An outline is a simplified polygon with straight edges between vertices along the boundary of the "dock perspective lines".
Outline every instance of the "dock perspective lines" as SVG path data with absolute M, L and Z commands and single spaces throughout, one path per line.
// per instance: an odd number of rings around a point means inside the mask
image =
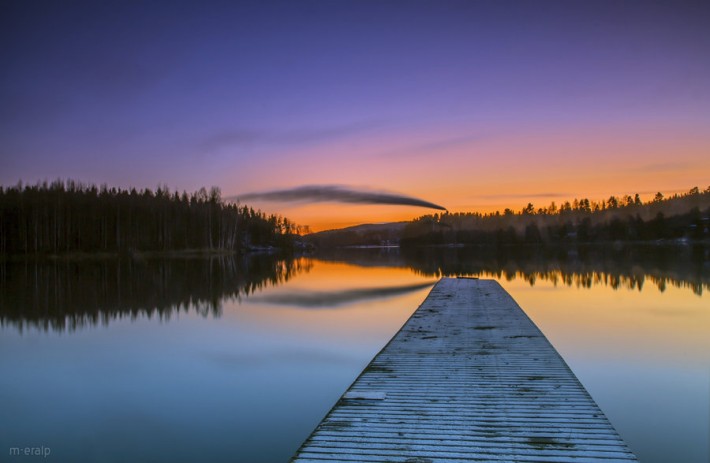
M 494 280 L 444 278 L 436 284 L 424 302 L 401 329 L 360 375 L 296 453 L 292 462 L 388 462 L 421 463 L 488 461 L 493 462 L 626 462 L 637 460 L 597 405 L 550 343 L 505 290 Z

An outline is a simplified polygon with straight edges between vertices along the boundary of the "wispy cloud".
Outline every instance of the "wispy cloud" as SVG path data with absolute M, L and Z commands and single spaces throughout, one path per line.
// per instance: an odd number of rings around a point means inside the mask
M 665 162 L 651 163 L 642 165 L 629 169 L 630 171 L 638 173 L 654 173 L 676 171 L 682 171 L 687 170 L 693 168 L 688 162 L 669 161 Z
M 514 199 L 523 199 L 554 198 L 568 197 L 572 196 L 568 193 L 558 192 L 542 192 L 538 193 L 504 193 L 498 194 L 478 195 L 474 198 L 483 199 L 495 200 Z
M 424 155 L 439 152 L 451 148 L 468 144 L 475 141 L 480 141 L 484 136 L 479 134 L 477 135 L 468 135 L 439 139 L 434 141 L 416 144 L 397 149 L 380 154 L 383 157 L 396 157 Z
M 373 191 L 336 185 L 308 185 L 287 189 L 248 193 L 225 198 L 229 200 L 258 200 L 278 202 L 300 202 L 305 203 L 330 202 L 365 204 L 404 205 L 446 210 L 446 208 L 428 201 L 402 194 L 390 192 Z
M 268 139 L 263 132 L 257 130 L 245 129 L 234 129 L 232 130 L 227 130 L 216 133 L 206 138 L 200 142 L 200 146 L 203 150 L 210 151 L 215 151 L 227 146 L 244 147 L 249 147 L 261 140 Z
M 376 126 L 375 121 L 364 121 L 356 123 L 329 127 L 308 128 L 279 131 L 245 128 L 238 128 L 219 131 L 203 139 L 200 143 L 200 148 L 205 151 L 214 151 L 224 148 L 253 148 L 258 146 L 273 145 L 307 144 L 320 142 L 360 133 L 368 130 Z

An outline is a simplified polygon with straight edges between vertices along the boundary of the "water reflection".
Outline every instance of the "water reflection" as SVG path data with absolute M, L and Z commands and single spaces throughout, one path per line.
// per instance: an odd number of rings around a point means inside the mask
M 416 291 L 433 286 L 436 282 L 434 281 L 424 283 L 385 287 L 361 288 L 326 292 L 320 291 L 285 293 L 273 294 L 260 297 L 251 298 L 250 301 L 257 303 L 264 303 L 305 308 L 331 308 L 360 302 L 373 299 L 379 299 L 407 294 Z
M 174 259 L 164 260 L 0 263 L 0 354 L 0 386 L 0 408 L 14 419 L 0 421 L 0 447 L 48 445 L 56 461 L 255 462 L 285 462 L 360 372 L 425 298 L 432 280 L 441 275 L 466 274 L 497 278 L 547 336 L 643 462 L 671 461 L 708 462 L 710 315 L 706 299 L 710 276 L 707 251 L 688 248 L 640 248 L 559 250 L 503 249 L 498 253 L 479 249 L 345 250 L 292 260 L 260 255 L 245 259 Z
M 669 286 L 691 289 L 697 296 L 710 289 L 710 248 L 702 246 L 683 247 L 657 246 L 650 245 L 613 247 L 594 246 L 574 248 L 558 247 L 452 248 L 380 249 L 352 249 L 342 248 L 317 255 L 320 259 L 353 263 L 364 266 L 407 267 L 424 276 L 472 275 L 506 280 L 523 279 L 533 286 L 538 280 L 588 289 L 595 285 L 641 290 L 648 282 L 663 291 Z
M 106 324 L 119 318 L 154 317 L 165 320 L 178 313 L 192 311 L 204 316 L 220 316 L 223 302 L 251 295 L 267 286 L 279 286 L 299 273 L 308 272 L 316 262 L 347 262 L 349 266 L 393 268 L 410 271 L 427 278 L 426 282 L 401 282 L 387 286 L 342 287 L 349 279 L 347 274 L 338 274 L 337 281 L 304 290 L 295 287 L 288 292 L 277 291 L 250 298 L 255 303 L 307 308 L 329 308 L 416 292 L 433 284 L 432 276 L 471 275 L 509 281 L 522 280 L 532 285 L 542 281 L 571 287 L 590 288 L 595 285 L 640 290 L 649 284 L 664 292 L 668 286 L 691 289 L 697 296 L 710 289 L 710 264 L 708 247 L 626 247 L 616 248 L 605 247 L 569 249 L 565 248 L 421 248 L 412 250 L 386 249 L 340 249 L 294 259 L 265 255 L 246 257 L 147 259 L 106 259 L 6 262 L 0 263 L 0 326 L 11 325 L 22 331 L 31 326 L 42 330 L 71 331 L 93 325 Z
M 165 320 L 180 312 L 193 311 L 204 316 L 220 316 L 224 301 L 248 295 L 268 285 L 276 285 L 286 282 L 296 274 L 310 269 L 311 261 L 287 259 L 274 256 L 262 255 L 242 258 L 235 257 L 174 259 L 109 259 L 7 262 L 0 264 L 0 325 L 10 324 L 21 330 L 31 327 L 43 330 L 72 331 L 86 326 L 102 324 L 125 317 L 155 316 Z

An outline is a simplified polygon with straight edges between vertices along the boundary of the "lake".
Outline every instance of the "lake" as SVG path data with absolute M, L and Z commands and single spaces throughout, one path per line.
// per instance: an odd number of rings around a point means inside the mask
M 513 249 L 493 251 L 482 249 L 351 249 L 292 259 L 266 255 L 241 258 L 34 261 L 0 263 L 0 455 L 6 455 L 14 447 L 40 449 L 49 461 L 286 462 L 366 365 L 406 321 L 441 275 L 471 275 L 498 280 L 551 341 L 642 462 L 709 462 L 710 454 L 710 260 L 707 248 L 649 246 L 644 248 Z M 29 461 L 31 456 L 10 456 L 8 461 Z

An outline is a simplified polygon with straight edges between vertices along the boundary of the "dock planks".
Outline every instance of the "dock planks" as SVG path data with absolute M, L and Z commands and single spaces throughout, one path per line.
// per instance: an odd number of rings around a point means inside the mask
M 443 278 L 437 283 L 424 302 L 388 344 L 371 362 L 299 449 L 292 461 L 301 463 L 354 462 L 450 463 L 479 461 L 500 462 L 627 462 L 636 460 L 597 405 L 550 343 L 502 287 L 493 280 Z

